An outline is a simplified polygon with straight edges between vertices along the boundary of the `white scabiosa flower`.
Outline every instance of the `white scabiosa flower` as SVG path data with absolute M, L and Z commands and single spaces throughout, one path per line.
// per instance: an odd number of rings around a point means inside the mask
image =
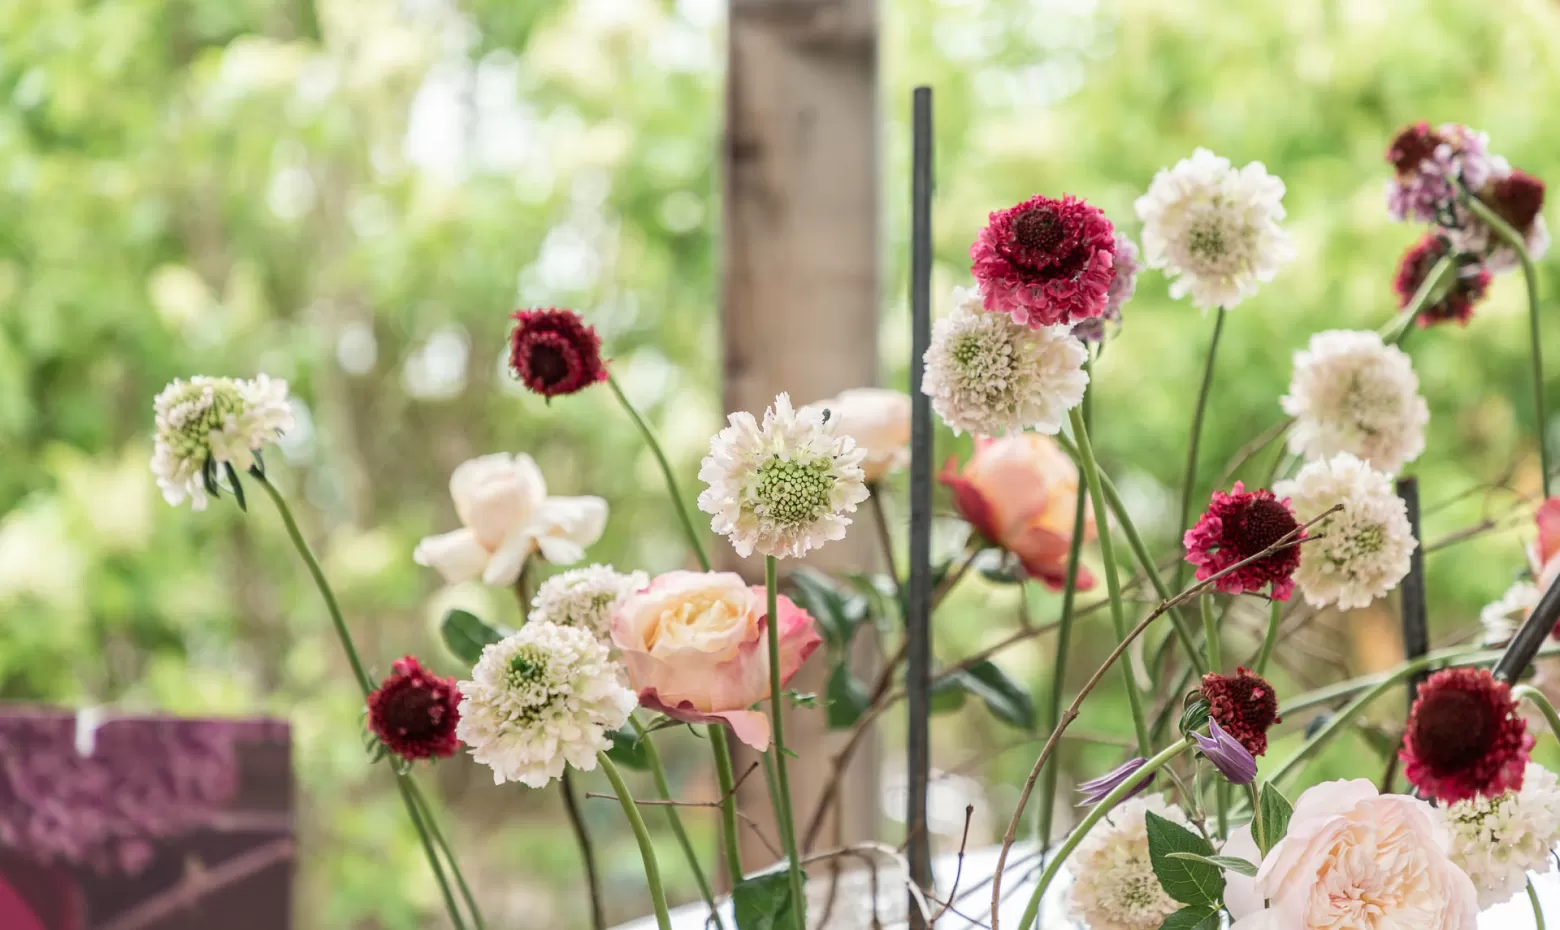
M 821 408 L 794 409 L 787 394 L 782 393 L 765 413 L 762 425 L 747 411 L 729 414 L 729 425 L 712 438 L 710 454 L 702 461 L 699 477 L 709 486 L 698 497 L 699 508 L 712 516 L 713 531 L 728 537 L 739 556 L 799 557 L 829 541 L 843 538 L 857 505 L 868 497 L 862 465 L 866 453 L 848 436 L 838 435 Z
M 1277 498 L 1290 498 L 1298 519 L 1311 520 L 1339 504 L 1343 507 L 1315 529 L 1317 539 L 1302 546 L 1300 565 L 1293 578 L 1309 604 L 1316 608 L 1334 605 L 1343 610 L 1365 607 L 1395 588 L 1410 569 L 1410 556 L 1416 546 L 1403 501 L 1396 495 L 1390 477 L 1347 452 L 1306 464 L 1293 480 L 1277 482 L 1272 489 Z
M 570 570 L 551 577 L 542 583 L 533 599 L 529 619 L 529 623 L 552 623 L 591 630 L 599 639 L 607 636 L 613 614 L 618 605 L 630 595 L 648 586 L 649 578 L 645 572 L 619 573 L 609 566 L 596 564 L 583 568 Z
M 179 506 L 187 497 L 196 511 L 204 510 L 207 504 L 206 484 L 224 476 L 226 464 L 238 472 L 246 471 L 256 462 L 254 452 L 294 426 L 294 414 L 288 402 L 287 383 L 262 374 L 251 380 L 195 376 L 188 381 L 174 380 L 154 400 L 156 437 L 151 467 L 167 502 Z
M 1014 322 L 1009 316 L 984 311 L 979 290 L 957 289 L 954 313 L 936 322 L 924 360 L 925 370 L 922 387 L 939 416 L 958 434 L 965 432 L 989 437 L 1028 428 L 1047 434 L 1057 434 L 1069 410 L 1081 402 L 1090 378 L 1083 368 L 1088 358 L 1087 350 L 1065 325 L 1034 329 Z
M 470 747 L 473 759 L 492 768 L 496 785 L 515 780 L 537 789 L 562 776 L 566 764 L 587 772 L 597 767 L 597 753 L 611 747 L 608 731 L 621 727 L 637 704 L 636 696 L 623 682 L 623 668 L 610 658 L 608 647 L 587 629 L 532 621 L 504 640 L 486 646 L 469 680 L 457 684 L 462 696 L 457 737 Z
M 1537 605 L 1541 594 L 1537 585 L 1528 581 L 1519 581 L 1512 584 L 1500 599 L 1486 605 L 1480 612 L 1480 620 L 1483 630 L 1482 641 L 1488 645 L 1501 645 L 1510 641 L 1522 623 Z
M 1190 157 L 1157 173 L 1147 192 L 1134 203 L 1143 225 L 1144 258 L 1149 267 L 1162 269 L 1174 279 L 1169 290 L 1173 299 L 1190 295 L 1195 306 L 1230 308 L 1256 293 L 1259 284 L 1271 281 L 1295 252 L 1288 236 L 1278 223 L 1286 216 L 1281 202 L 1286 188 L 1281 180 L 1268 174 L 1262 163 L 1254 161 L 1237 170 L 1228 160 L 1200 147 Z
M 1150 860 L 1145 814 L 1151 812 L 1181 825 L 1189 823 L 1183 812 L 1157 795 L 1128 800 L 1114 809 L 1078 846 L 1068 867 L 1074 878 L 1069 891 L 1069 914 L 1092 930 L 1159 930 L 1167 917 L 1182 907 L 1163 890 Z
M 1528 872 L 1545 873 L 1555 868 L 1551 851 L 1560 840 L 1560 782 L 1554 773 L 1535 763 L 1527 764 L 1520 790 L 1458 802 L 1446 808 L 1446 821 L 1452 837 L 1451 854 L 1453 861 L 1467 873 L 1477 889 L 1479 908 L 1484 909 L 1511 899 L 1525 887 Z
M 1313 334 L 1307 349 L 1294 354 L 1294 370 L 1288 393 L 1281 398 L 1282 410 L 1296 419 L 1287 441 L 1290 450 L 1308 459 L 1324 459 L 1345 451 L 1369 463 L 1373 468 L 1392 474 L 1422 453 L 1429 412 L 1409 357 L 1395 346 L 1387 346 L 1376 332 L 1335 330 Z

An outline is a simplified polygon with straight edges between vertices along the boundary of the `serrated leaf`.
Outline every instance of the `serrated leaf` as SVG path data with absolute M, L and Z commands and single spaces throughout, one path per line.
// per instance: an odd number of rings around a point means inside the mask
M 1249 877 L 1255 877 L 1258 871 L 1257 866 L 1243 859 L 1226 856 L 1202 856 L 1197 854 L 1184 852 L 1174 852 L 1166 854 L 1171 858 L 1205 863 L 1225 871 L 1231 871 Z
M 866 686 L 853 675 L 847 662 L 842 660 L 836 664 L 830 674 L 826 687 L 827 709 L 827 723 L 830 729 L 843 729 L 852 726 L 866 711 L 870 703 L 870 697 Z
M 1211 857 L 1215 853 L 1208 841 L 1189 830 L 1150 811 L 1146 813 L 1146 828 L 1152 867 L 1162 886 L 1170 897 L 1182 904 L 1216 906 L 1221 901 L 1225 883 L 1222 871 L 1217 867 L 1203 862 L 1171 857 L 1170 853 L 1179 852 L 1192 853 L 1200 857 Z
M 1032 696 L 990 660 L 985 660 L 960 671 L 951 677 L 965 690 L 981 698 L 993 715 L 1005 722 L 1025 730 L 1033 730 L 1038 724 Z
M 484 646 L 503 640 L 504 634 L 468 611 L 452 608 L 443 618 L 440 627 L 441 636 L 445 645 L 453 655 L 469 666 L 474 666 L 480 658 Z
M 616 764 L 640 771 L 648 771 L 650 767 L 648 753 L 638 734 L 632 731 L 610 730 L 606 733 L 613 745 L 607 750 L 607 755 Z
M 1254 837 L 1264 857 L 1285 837 L 1293 811 L 1292 805 L 1282 793 L 1269 781 L 1264 784 L 1259 796 L 1260 815 Z
M 733 888 L 733 910 L 737 930 L 801 930 L 792 907 L 788 872 L 782 869 L 739 881 Z
M 1219 930 L 1219 910 L 1213 907 L 1198 905 L 1186 907 L 1170 915 L 1161 925 L 1160 930 Z

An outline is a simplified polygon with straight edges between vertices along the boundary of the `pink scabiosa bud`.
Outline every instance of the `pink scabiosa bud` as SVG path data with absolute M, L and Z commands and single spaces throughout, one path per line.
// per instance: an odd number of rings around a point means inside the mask
M 1229 495 L 1215 490 L 1209 509 L 1183 537 L 1187 561 L 1198 567 L 1196 577 L 1205 580 L 1264 551 L 1297 530 L 1299 526 L 1288 499 L 1278 499 L 1267 488 L 1248 493 L 1238 480 Z M 1271 596 L 1278 600 L 1288 600 L 1294 588 L 1292 577 L 1300 563 L 1300 546 L 1283 548 L 1220 577 L 1215 583 L 1217 589 L 1231 594 L 1254 593 L 1271 586 Z M 1296 535 L 1297 540 L 1305 537 L 1303 532 Z
M 455 731 L 460 718 L 458 707 L 461 698 L 454 679 L 439 677 L 427 671 L 414 656 L 406 656 L 392 664 L 392 672 L 368 698 L 369 724 L 371 730 L 390 752 L 407 761 L 454 756 L 459 744 Z
M 1011 208 L 994 212 L 971 248 L 972 270 L 982 292 L 985 310 L 1009 314 L 1017 323 L 1034 328 L 1059 324 L 1072 324 L 1105 314 L 1117 247 L 1114 228 L 1102 211 L 1070 195 L 1057 199 L 1037 195 Z
M 1210 673 L 1202 677 L 1201 692 L 1209 704 L 1210 718 L 1254 756 L 1263 756 L 1267 747 L 1267 731 L 1282 720 L 1278 713 L 1278 702 L 1275 691 L 1267 681 L 1245 668 L 1237 668 L 1237 675 L 1229 676 Z
M 577 313 L 567 309 L 547 308 L 516 311 L 512 316 L 516 323 L 511 333 L 510 370 L 528 389 L 547 398 L 576 393 L 609 377 L 600 354 L 601 341 L 594 329 L 584 323 Z
M 1485 297 L 1492 274 L 1473 256 L 1458 256 L 1456 274 L 1451 283 L 1439 297 L 1432 294 L 1432 300 L 1417 314 L 1416 323 L 1422 329 L 1445 322 L 1454 322 L 1465 326 L 1473 314 L 1474 306 Z M 1393 285 L 1400 308 L 1408 307 L 1435 265 L 1447 253 L 1448 245 L 1440 235 L 1433 233 L 1426 235 L 1402 256 Z
M 1451 668 L 1435 673 L 1420 686 L 1412 709 L 1399 756 L 1404 763 L 1405 777 L 1426 796 L 1448 804 L 1479 796 L 1492 796 L 1507 790 L 1520 790 L 1535 741 L 1506 683 L 1495 679 L 1489 669 Z

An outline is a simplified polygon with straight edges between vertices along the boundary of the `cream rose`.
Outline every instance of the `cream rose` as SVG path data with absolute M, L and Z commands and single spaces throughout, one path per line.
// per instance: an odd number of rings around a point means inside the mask
M 1450 835 L 1438 811 L 1425 802 L 1405 795 L 1381 795 L 1370 781 L 1360 779 L 1322 783 L 1299 796 L 1286 837 L 1267 854 L 1255 879 L 1227 872 L 1225 903 L 1235 921 L 1234 930 L 1478 930 L 1477 894 L 1471 879 L 1449 859 Z M 1261 855 L 1248 827 L 1241 827 L 1226 844 L 1222 853 L 1255 862 Z
M 641 705 L 687 722 L 729 724 L 739 739 L 760 751 L 768 750 L 771 731 L 770 717 L 752 706 L 770 697 L 765 590 L 747 585 L 738 574 L 676 571 L 658 576 L 646 589 L 622 601 L 613 617 L 611 636 L 622 657 Z M 821 640 L 809 615 L 783 596 L 778 599 L 780 671 L 783 684 L 789 682 Z
M 856 388 L 844 391 L 832 398 L 808 406 L 828 410 L 837 435 L 849 435 L 859 447 L 867 452 L 861 466 L 869 484 L 908 464 L 911 433 L 911 398 L 900 391 L 877 388 Z
M 528 556 L 538 550 L 548 561 L 558 565 L 572 564 L 584 558 L 585 548 L 600 539 L 607 519 L 607 503 L 599 497 L 548 497 L 545 481 L 531 456 L 500 453 L 468 460 L 456 468 L 450 479 L 450 491 L 462 529 L 422 539 L 412 556 L 418 564 L 435 568 L 452 585 L 480 576 L 487 585 L 506 586 L 516 582 Z

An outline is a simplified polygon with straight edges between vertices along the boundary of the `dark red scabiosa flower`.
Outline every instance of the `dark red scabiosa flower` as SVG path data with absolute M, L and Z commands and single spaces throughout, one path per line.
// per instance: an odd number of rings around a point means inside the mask
M 1422 163 L 1435 155 L 1437 147 L 1446 141 L 1424 120 L 1404 128 L 1394 137 L 1386 152 L 1386 161 L 1391 164 L 1400 176 L 1409 176 L 1419 171 Z
M 459 720 L 460 695 L 454 678 L 439 677 L 425 670 L 414 656 L 406 656 L 392 664 L 392 672 L 368 698 L 369 728 L 391 752 L 408 761 L 452 756 L 459 746 L 455 728 Z
M 1444 322 L 1454 322 L 1465 326 L 1473 314 L 1474 307 L 1485 295 L 1491 280 L 1491 272 L 1471 256 L 1459 256 L 1456 276 L 1443 294 L 1422 309 L 1416 319 L 1417 325 L 1423 329 Z M 1449 245 L 1437 234 L 1428 234 L 1403 254 L 1393 285 L 1401 309 L 1410 304 L 1432 269 L 1446 253 Z
M 1231 494 L 1215 491 L 1209 508 L 1194 526 L 1183 535 L 1187 561 L 1198 566 L 1196 577 L 1202 581 L 1263 551 L 1300 527 L 1288 499 L 1279 500 L 1267 488 L 1247 493 L 1242 482 L 1236 481 Z M 1218 589 L 1230 594 L 1253 593 L 1271 585 L 1271 596 L 1278 600 L 1288 600 L 1294 588 L 1292 577 L 1300 563 L 1300 547 L 1291 545 L 1224 575 L 1214 583 Z
M 510 367 L 512 374 L 534 392 L 548 398 L 575 393 L 608 378 L 608 374 L 600 354 L 600 338 L 592 327 L 587 326 L 575 312 L 565 309 L 547 308 L 517 311 L 512 315 L 516 323 L 511 334 Z
M 1102 211 L 1070 195 L 1058 200 L 1038 195 L 1009 209 L 993 212 L 971 248 L 972 270 L 982 293 L 985 310 L 1009 314 L 1017 323 L 1035 328 L 1063 323 L 1071 325 L 1106 313 L 1117 245 L 1113 227 Z
M 1480 194 L 1480 199 L 1485 201 L 1494 212 L 1520 233 L 1526 235 L 1540 215 L 1544 204 L 1545 186 L 1541 180 L 1519 169 L 1513 169 L 1510 174 L 1492 181 Z
M 1204 676 L 1201 685 L 1202 696 L 1209 702 L 1209 714 L 1229 736 L 1234 738 L 1254 756 L 1263 756 L 1267 747 L 1267 730 L 1283 720 L 1278 714 L 1278 702 L 1275 691 L 1264 679 L 1241 666 L 1236 675 L 1228 676 L 1211 673 Z
M 1488 669 L 1454 668 L 1435 673 L 1421 685 L 1408 722 L 1400 755 L 1407 779 L 1426 796 L 1447 804 L 1483 795 L 1493 796 L 1509 789 L 1520 789 L 1534 741 L 1506 683 L 1495 679 Z

